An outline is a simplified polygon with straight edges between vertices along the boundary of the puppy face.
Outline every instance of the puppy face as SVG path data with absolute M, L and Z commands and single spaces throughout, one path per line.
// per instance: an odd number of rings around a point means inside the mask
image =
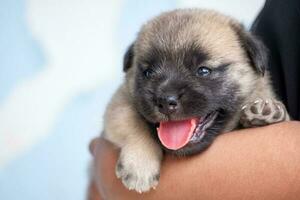
M 139 34 L 137 39 L 127 52 L 124 63 L 124 69 L 127 73 L 127 80 L 133 100 L 139 113 L 151 124 L 157 126 L 161 142 L 169 151 L 179 154 L 193 154 L 205 149 L 219 133 L 233 129 L 237 124 L 239 112 L 244 101 L 253 91 L 256 80 L 262 77 L 264 71 L 265 59 L 264 51 L 261 51 L 261 44 L 248 33 L 243 30 L 241 26 L 232 19 L 214 12 L 195 9 L 196 10 L 178 10 L 162 14 L 145 25 Z M 186 136 L 178 136 L 179 139 L 170 138 L 165 131 L 172 130 L 172 126 L 177 126 L 183 128 Z M 181 140 L 178 144 L 169 140 Z

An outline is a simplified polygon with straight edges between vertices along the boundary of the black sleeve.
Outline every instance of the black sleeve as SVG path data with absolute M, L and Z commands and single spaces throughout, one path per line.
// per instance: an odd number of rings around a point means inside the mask
M 298 120 L 300 119 L 300 0 L 267 0 L 264 7 L 252 26 L 252 32 L 260 38 L 261 38 L 269 50 L 269 64 L 268 68 L 271 74 L 272 82 L 276 93 L 286 106 L 292 118 Z

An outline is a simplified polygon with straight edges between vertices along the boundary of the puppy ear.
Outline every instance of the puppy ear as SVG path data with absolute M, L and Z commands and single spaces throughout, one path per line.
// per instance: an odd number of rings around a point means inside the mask
M 235 29 L 237 33 L 243 48 L 244 48 L 249 58 L 250 63 L 256 70 L 260 75 L 264 76 L 265 70 L 268 64 L 268 51 L 265 45 L 255 36 L 249 32 L 245 31 L 243 27 L 241 25 L 240 27 L 236 27 L 233 29 Z
M 134 53 L 133 51 L 134 43 L 130 45 L 127 50 L 124 56 L 123 61 L 123 71 L 126 72 L 127 72 L 128 69 L 132 66 L 133 62 Z

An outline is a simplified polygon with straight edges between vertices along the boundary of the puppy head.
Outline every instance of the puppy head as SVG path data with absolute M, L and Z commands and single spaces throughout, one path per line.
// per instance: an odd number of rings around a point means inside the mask
M 127 74 L 127 83 L 132 97 L 138 111 L 148 122 L 157 126 L 160 140 L 164 147 L 177 154 L 190 154 L 198 152 L 206 148 L 219 133 L 230 130 L 237 125 L 237 117 L 245 98 L 250 95 L 254 89 L 256 81 L 263 76 L 266 63 L 266 55 L 262 44 L 249 33 L 244 30 L 237 22 L 230 18 L 212 11 L 196 9 L 185 9 L 165 13 L 155 18 L 143 26 L 136 40 L 126 53 L 124 61 L 124 70 Z

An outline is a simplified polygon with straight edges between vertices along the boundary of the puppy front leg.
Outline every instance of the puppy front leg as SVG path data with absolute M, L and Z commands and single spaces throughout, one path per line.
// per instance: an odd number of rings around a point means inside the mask
M 284 121 L 288 121 L 291 119 L 290 118 L 285 107 L 283 103 L 272 98 L 264 99 L 259 98 L 256 101 L 249 103 L 242 108 L 242 112 L 240 122 L 245 128 L 252 127 L 261 126 L 275 123 Z
M 123 183 L 127 188 L 131 190 L 133 189 L 140 193 L 145 192 L 157 186 L 159 178 L 161 158 L 162 158 L 162 152 L 159 146 L 154 140 L 143 133 L 139 133 L 140 135 L 133 137 L 127 138 L 126 144 L 122 147 L 118 161 L 116 167 L 116 173 L 117 177 L 121 179 Z
M 160 169 L 160 165 L 162 157 L 162 151 L 158 143 L 151 137 L 151 133 L 147 124 L 135 110 L 127 95 L 125 86 L 118 88 L 107 108 L 104 118 L 104 137 L 117 146 L 121 148 L 119 159 L 116 166 L 116 176 L 121 179 L 124 185 L 129 189 L 133 189 L 139 192 L 145 192 L 156 186 L 158 183 Z

